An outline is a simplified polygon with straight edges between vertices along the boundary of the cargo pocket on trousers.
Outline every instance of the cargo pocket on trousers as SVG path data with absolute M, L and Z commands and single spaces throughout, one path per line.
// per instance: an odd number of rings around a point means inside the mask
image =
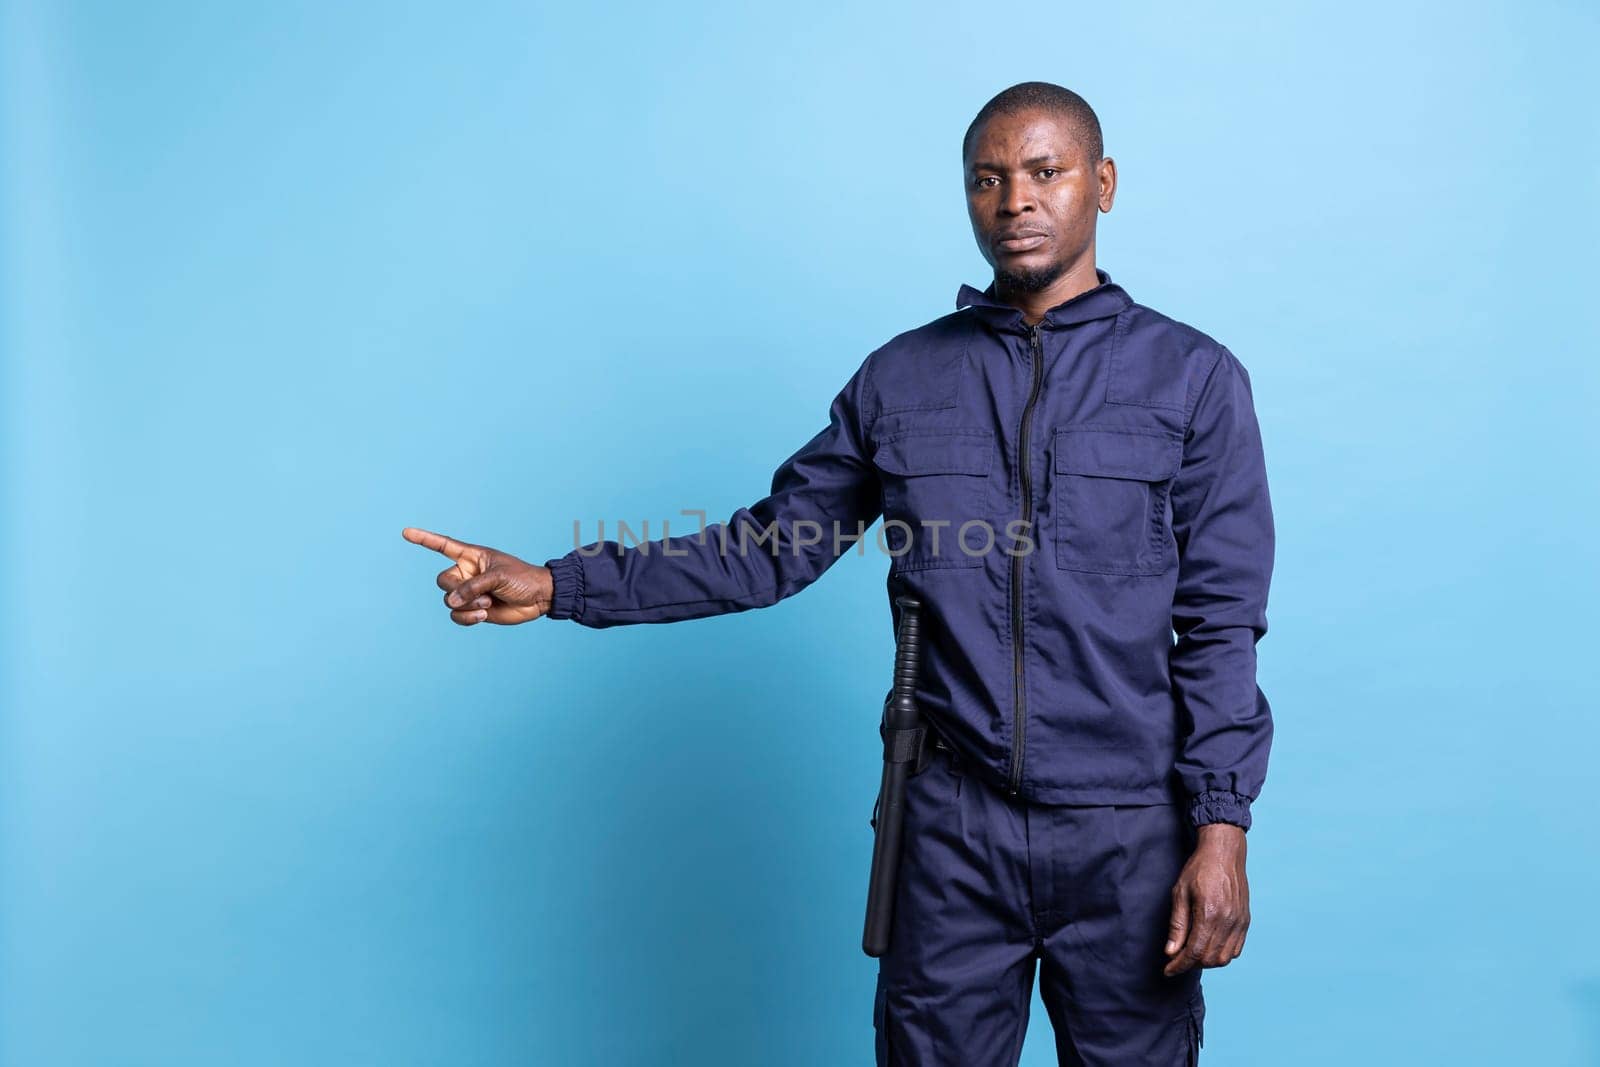
M 880 974 L 877 984 L 874 1001 L 873 1020 L 875 1035 L 875 1054 L 876 1062 L 881 1065 L 890 1063 L 888 1051 L 886 1008 L 886 991 Z
M 1205 1005 L 1202 991 L 1197 987 L 1190 1001 L 1186 1021 L 1188 1029 L 1188 1067 L 1198 1067 L 1199 1052 L 1203 1044 L 1203 1027 L 1205 1012 Z
M 1182 462 L 1182 438 L 1162 431 L 1133 428 L 1070 428 L 1058 429 L 1054 435 L 1054 529 L 1057 565 L 1064 569 L 1113 574 L 1160 575 L 1176 562 L 1176 546 L 1167 513 L 1169 491 Z

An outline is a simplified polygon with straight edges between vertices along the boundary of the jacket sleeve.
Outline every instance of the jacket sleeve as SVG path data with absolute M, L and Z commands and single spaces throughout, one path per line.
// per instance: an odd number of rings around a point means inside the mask
M 726 522 L 713 523 L 693 532 L 625 545 L 616 539 L 594 542 L 546 562 L 554 577 L 554 600 L 548 618 L 569 619 L 592 628 L 686 620 L 768 606 L 807 587 L 847 551 L 865 552 L 865 532 L 881 514 L 881 486 L 867 450 L 864 422 L 872 356 L 868 357 L 832 402 L 828 424 L 775 470 L 769 495 L 749 507 L 738 508 Z
M 1250 828 L 1250 805 L 1264 783 L 1273 730 L 1270 705 L 1256 682 L 1256 644 L 1267 631 L 1266 607 L 1274 555 L 1274 528 L 1261 441 L 1248 373 L 1232 353 L 1223 347 L 1195 403 L 1183 463 L 1172 489 L 1172 514 L 1179 555 L 1179 571 L 1171 617 L 1176 640 L 1169 654 L 1170 677 L 1178 703 L 1190 729 L 1180 743 L 1175 768 L 1190 798 L 1189 819 L 1195 826 L 1222 821 Z

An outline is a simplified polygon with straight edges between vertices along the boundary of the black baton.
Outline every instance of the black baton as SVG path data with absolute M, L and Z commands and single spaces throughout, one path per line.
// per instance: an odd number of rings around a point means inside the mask
M 920 601 L 910 596 L 897 596 L 893 602 L 902 610 L 897 628 L 893 686 L 885 704 L 883 715 L 884 764 L 880 789 L 862 949 L 870 957 L 881 957 L 888 949 L 891 931 L 904 816 L 904 790 L 909 766 L 919 758 L 926 727 L 915 701 L 915 688 L 920 658 Z

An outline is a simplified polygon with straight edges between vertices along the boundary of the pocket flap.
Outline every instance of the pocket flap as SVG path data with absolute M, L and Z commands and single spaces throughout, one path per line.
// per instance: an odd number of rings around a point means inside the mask
M 950 474 L 986 475 L 990 472 L 994 451 L 992 430 L 946 430 L 908 431 L 890 436 L 879 443 L 874 454 L 874 461 L 882 471 L 897 475 Z
M 1176 475 L 1182 462 L 1182 440 L 1179 436 L 1134 429 L 1085 428 L 1060 430 L 1055 433 L 1055 472 L 1103 477 L 1128 478 L 1149 481 L 1163 481 Z

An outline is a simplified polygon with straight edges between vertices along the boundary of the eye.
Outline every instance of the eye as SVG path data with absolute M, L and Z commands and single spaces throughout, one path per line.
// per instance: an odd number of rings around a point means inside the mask
M 1044 168 L 1039 172 L 1042 176 L 1044 174 L 1048 174 L 1052 175 L 1059 172 L 1056 168 Z
M 976 181 L 975 185 L 980 188 L 985 188 L 984 182 L 994 180 L 998 181 L 992 176 L 986 176 L 981 178 Z

